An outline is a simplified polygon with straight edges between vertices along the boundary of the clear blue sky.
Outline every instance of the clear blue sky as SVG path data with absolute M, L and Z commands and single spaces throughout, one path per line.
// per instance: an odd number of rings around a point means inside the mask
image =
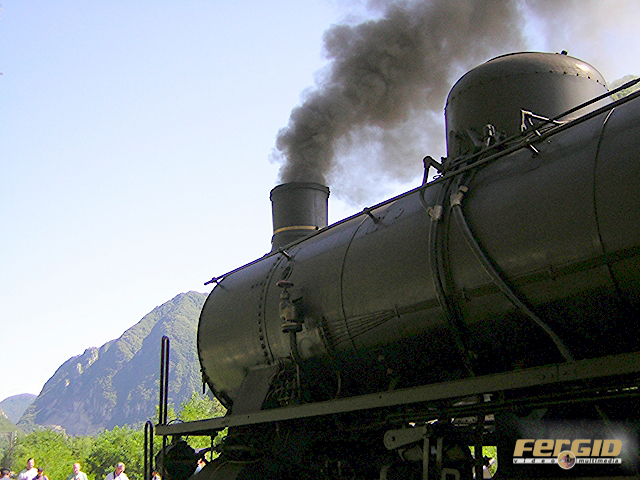
M 276 183 L 278 166 L 267 161 L 279 129 L 285 125 L 303 90 L 313 87 L 316 72 L 326 64 L 322 54 L 322 33 L 335 22 L 359 22 L 367 11 L 358 1 L 306 0 L 126 1 L 4 0 L 0 14 L 0 224 L 0 337 L 4 350 L 0 364 L 0 400 L 19 393 L 37 393 L 66 359 L 118 337 L 155 307 L 186 290 L 209 291 L 202 283 L 268 252 L 271 229 L 269 191 Z M 556 51 L 564 49 L 598 67 L 609 81 L 640 72 L 640 14 L 633 1 L 580 2 L 581 19 L 570 27 L 532 19 L 527 28 L 530 49 Z M 369 204 L 416 185 L 422 175 L 418 157 L 414 182 L 403 185 L 390 183 L 371 193 Z M 342 203 L 336 193 L 329 204 L 331 222 L 366 206 Z M 443 155 L 426 147 L 423 154 Z M 506 44 L 500 54 L 513 50 Z

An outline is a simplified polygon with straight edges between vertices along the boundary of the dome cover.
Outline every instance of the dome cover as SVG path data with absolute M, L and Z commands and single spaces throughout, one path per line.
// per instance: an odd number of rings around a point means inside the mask
M 448 157 L 454 157 L 469 153 L 482 137 L 486 125 L 494 125 L 497 135 L 510 136 L 521 132 L 522 110 L 548 118 L 554 117 L 607 91 L 606 83 L 602 75 L 592 66 L 578 59 L 562 54 L 524 52 L 497 57 L 469 71 L 453 87 L 448 96 L 445 110 Z M 605 100 L 573 113 L 572 118 L 582 115 L 602 105 L 610 100 Z

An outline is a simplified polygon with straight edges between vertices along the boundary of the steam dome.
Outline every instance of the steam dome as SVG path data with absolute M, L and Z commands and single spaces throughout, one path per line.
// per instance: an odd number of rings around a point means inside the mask
M 578 59 L 562 54 L 524 52 L 505 55 L 493 59 L 471 70 L 458 81 L 449 93 L 445 109 L 447 140 L 447 153 L 449 157 L 466 154 L 482 139 L 485 126 L 491 124 L 499 135 L 510 136 L 520 131 L 523 117 L 522 110 L 544 117 L 552 118 L 607 91 L 606 83 L 602 75 L 592 66 Z M 605 100 L 574 113 L 572 117 L 561 120 L 569 120 L 597 108 L 610 100 Z

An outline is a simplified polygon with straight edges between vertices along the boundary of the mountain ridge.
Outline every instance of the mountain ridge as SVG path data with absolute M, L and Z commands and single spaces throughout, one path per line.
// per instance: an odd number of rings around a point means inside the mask
M 0 401 L 0 418 L 2 418 L 2 413 L 13 424 L 17 423 L 26 409 L 35 399 L 37 395 L 26 393 L 15 395 L 6 398 Z
M 158 396 L 160 347 L 161 338 L 165 335 L 170 338 L 171 347 L 168 401 L 177 406 L 190 397 L 193 391 L 200 391 L 202 382 L 196 348 L 197 325 L 201 308 L 208 294 L 191 291 L 179 294 L 167 302 L 155 308 L 119 337 L 106 343 L 100 347 L 89 347 L 81 354 L 70 358 L 62 364 L 45 384 L 40 394 L 26 410 L 17 425 L 27 432 L 42 427 L 62 428 L 71 435 L 90 435 L 102 430 L 124 425 L 135 425 L 155 417 Z

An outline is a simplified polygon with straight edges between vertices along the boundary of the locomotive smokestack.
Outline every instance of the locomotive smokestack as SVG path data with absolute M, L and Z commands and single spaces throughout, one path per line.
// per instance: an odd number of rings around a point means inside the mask
M 270 197 L 272 204 L 273 232 L 272 243 L 272 252 L 292 242 L 309 235 L 323 227 L 327 226 L 328 220 L 328 207 L 329 187 L 316 183 L 292 182 L 276 186 L 270 193 Z

